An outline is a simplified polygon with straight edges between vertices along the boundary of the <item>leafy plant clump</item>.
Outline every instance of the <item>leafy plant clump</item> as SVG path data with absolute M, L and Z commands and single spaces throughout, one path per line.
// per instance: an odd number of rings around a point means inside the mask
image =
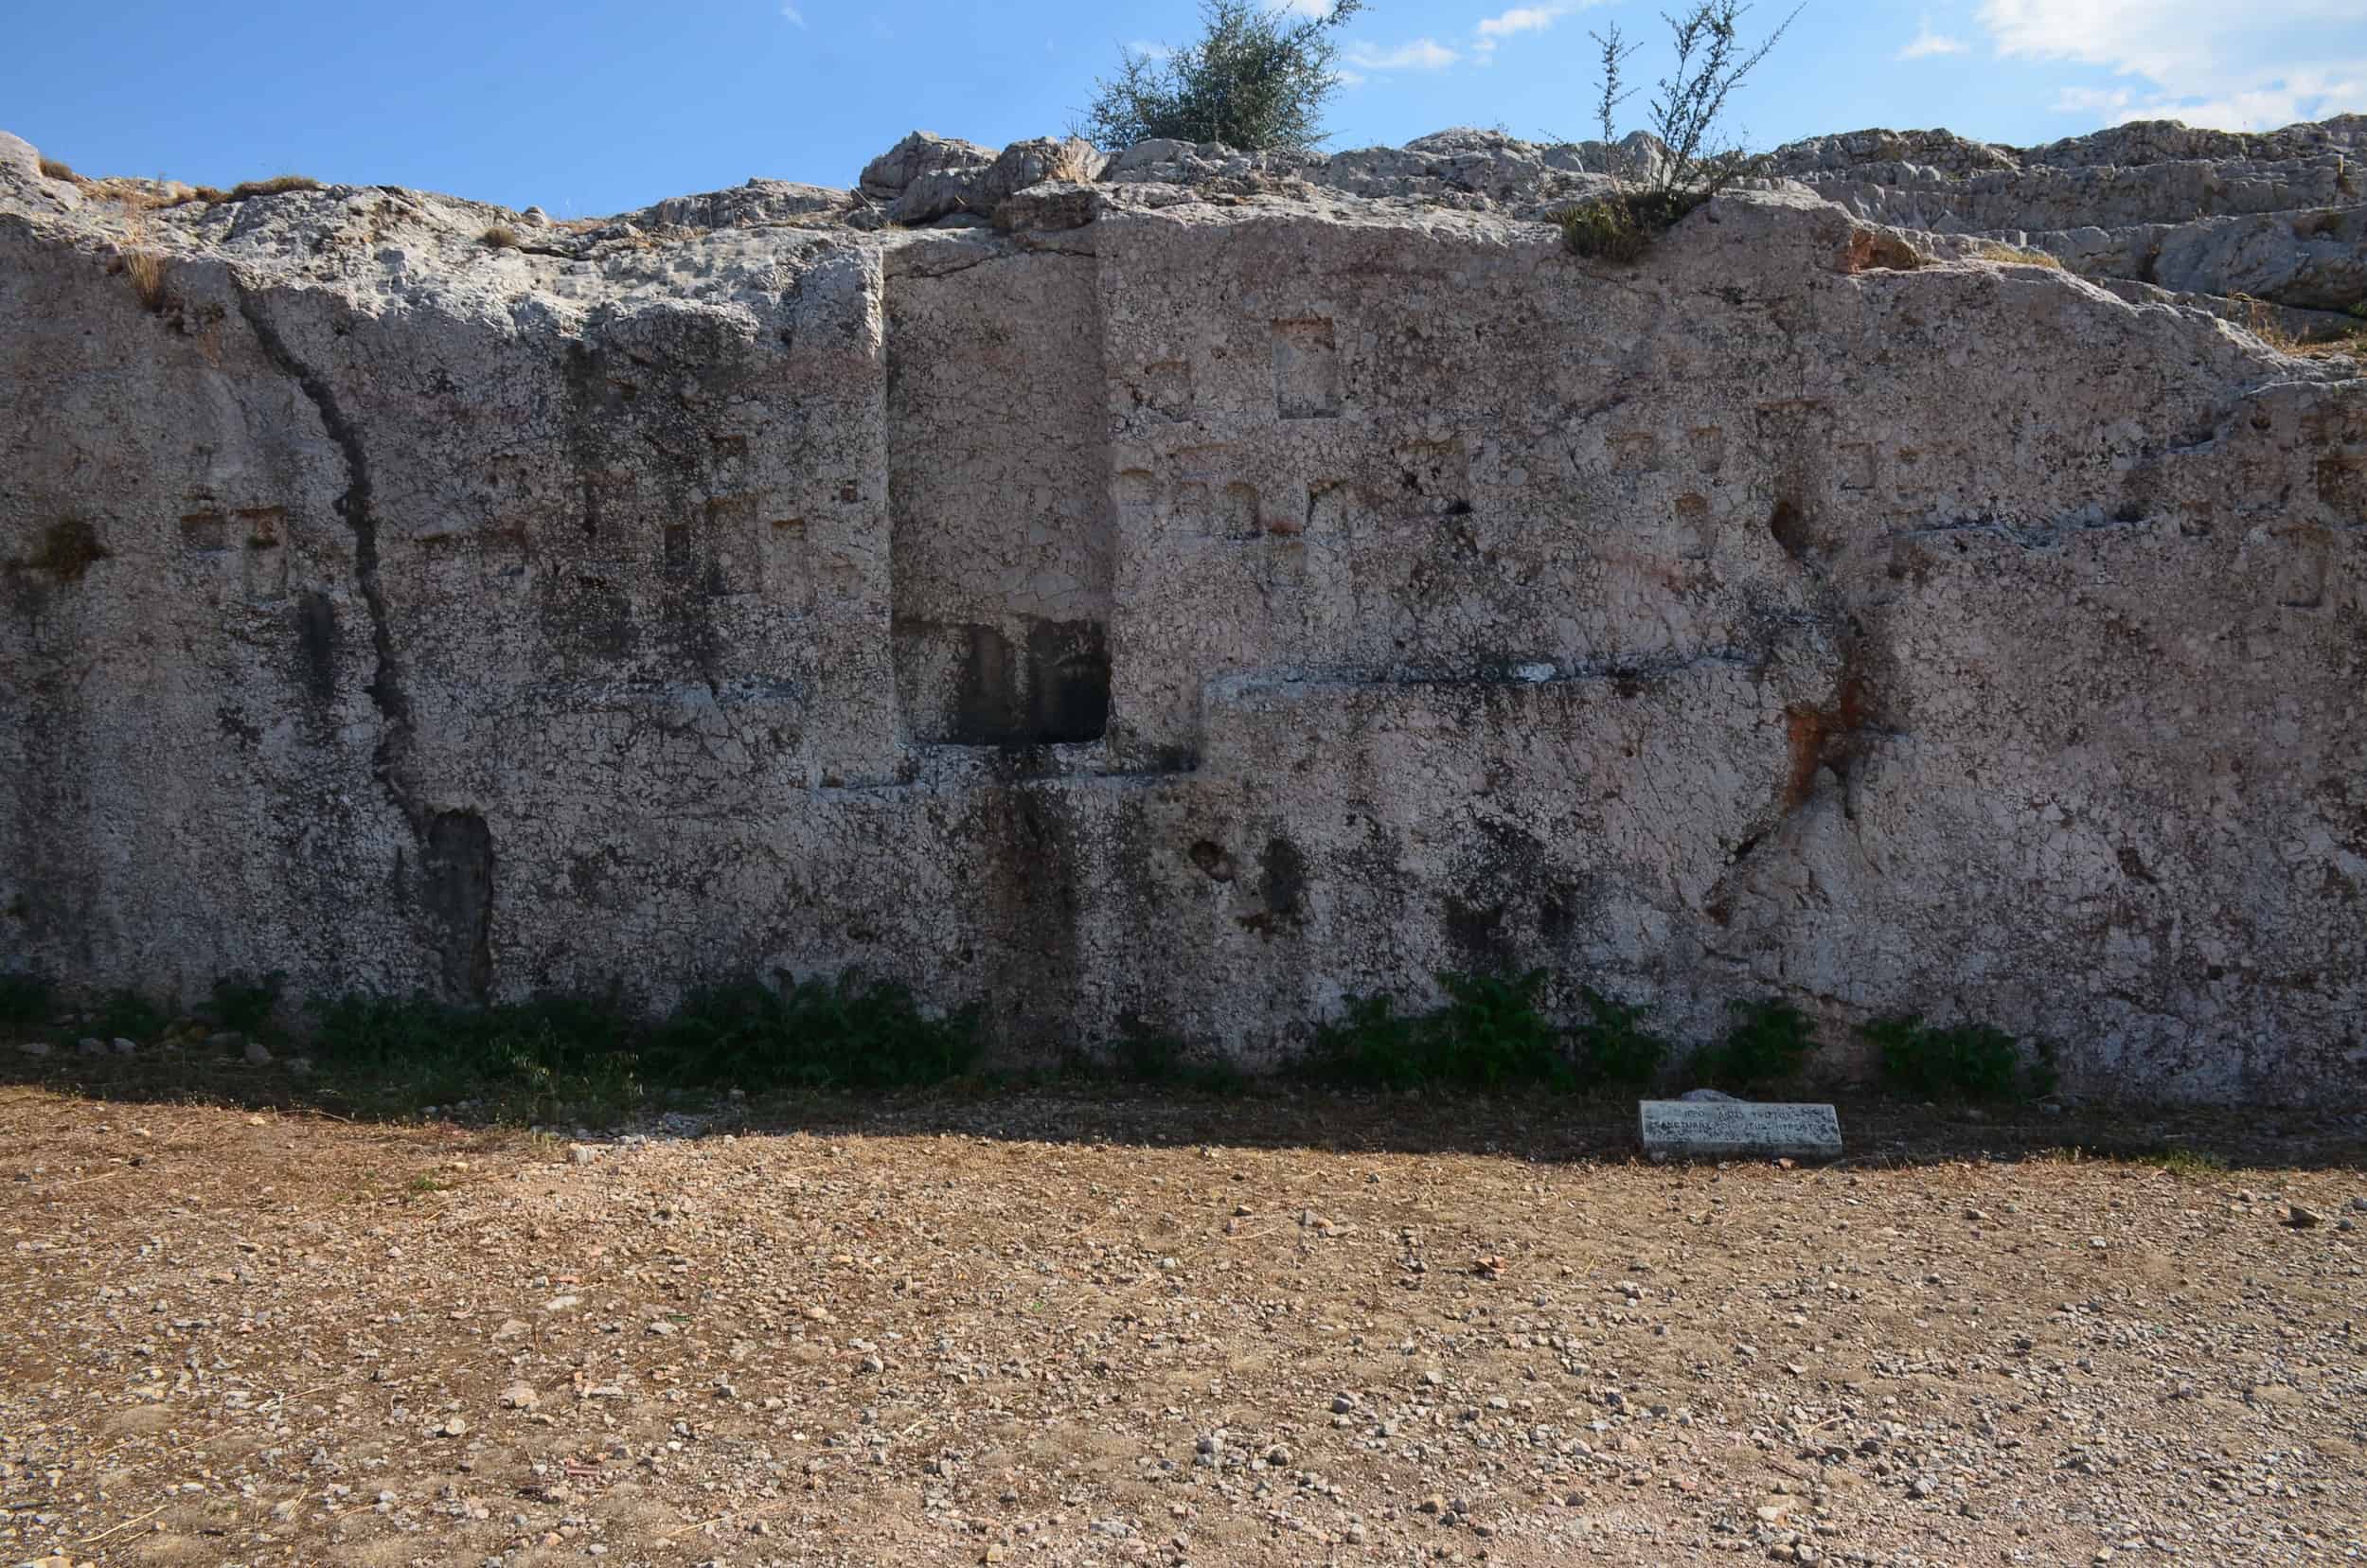
M 343 1098 L 366 1110 L 386 1114 L 472 1100 L 499 1118 L 529 1120 L 623 1114 L 643 1096 L 635 1051 L 643 1027 L 613 1000 L 556 998 L 478 1008 L 450 1006 L 423 998 L 349 996 L 318 1007 L 311 1052 L 329 1086 Z
M 1978 1099 L 2039 1097 L 2053 1091 L 2056 1079 L 2051 1049 L 2043 1041 L 2026 1053 L 2016 1037 L 1987 1025 L 1931 1025 L 1913 1014 L 1877 1020 L 1861 1026 L 1860 1033 L 1878 1048 L 1884 1080 L 1903 1092 L 1923 1096 L 1957 1096 Z
M 135 989 L 125 987 L 107 993 L 96 1010 L 91 1026 L 92 1032 L 102 1039 L 126 1038 L 145 1042 L 163 1033 L 171 1021 L 169 1013 L 151 998 Z
M 1659 193 L 1694 189 L 1708 197 L 1758 165 L 1722 128 L 1723 113 L 1731 94 L 1763 62 L 1800 13 L 1796 9 L 1755 48 L 1747 48 L 1739 39 L 1739 22 L 1751 8 L 1740 0 L 1700 0 L 1682 17 L 1664 17 L 1672 30 L 1675 60 L 1674 75 L 1661 80 L 1649 112 L 1651 128 L 1665 149 L 1666 160 L 1648 188 Z
M 1709 1083 L 1740 1088 L 1760 1086 L 1795 1078 L 1816 1044 L 1816 1025 L 1808 1015 L 1783 999 L 1735 1002 L 1729 1005 L 1735 1021 L 1716 1044 L 1705 1048 L 1695 1057 L 1695 1068 Z
M 1660 235 L 1710 198 L 1705 192 L 1619 192 L 1564 209 L 1553 218 L 1561 230 L 1565 245 L 1573 254 L 1591 258 L 1630 263 L 1643 256 Z
M 1799 14 L 1797 8 L 1755 48 L 1742 43 L 1739 23 L 1751 8 L 1741 0 L 1698 0 L 1681 16 L 1663 15 L 1671 29 L 1675 68 L 1659 81 L 1648 114 L 1649 128 L 1662 145 L 1663 157 L 1642 181 L 1556 215 L 1567 246 L 1579 256 L 1628 263 L 1641 258 L 1657 237 L 1737 179 L 1751 175 L 1761 164 L 1722 130 L 1722 116 L 1731 95 L 1765 59 Z M 1615 140 L 1617 109 L 1634 91 L 1625 85 L 1625 64 L 1640 45 L 1627 41 L 1616 25 L 1593 35 L 1599 51 L 1596 115 L 1599 133 L 1606 146 Z
M 1575 1086 L 1575 1076 L 1559 1029 L 1539 1011 L 1538 999 L 1548 974 L 1535 969 L 1511 979 L 1496 975 L 1443 974 L 1438 978 L 1450 1000 L 1433 1015 L 1433 1035 L 1443 1061 L 1441 1077 L 1480 1089 L 1531 1083 L 1563 1090 Z
M 1311 1046 L 1294 1068 L 1296 1075 L 1313 1083 L 1329 1086 L 1412 1089 L 1425 1082 L 1429 1062 L 1426 1016 L 1399 1013 L 1392 994 L 1347 996 L 1341 1018 L 1319 1023 Z
M 37 972 L 16 971 L 0 974 L 0 1025 L 38 1026 L 47 1024 L 54 1014 L 55 984 L 48 976 Z
M 1588 1081 L 1621 1086 L 1644 1085 L 1656 1077 L 1670 1049 L 1668 1041 L 1644 1025 L 1650 1009 L 1643 1006 L 1619 1003 L 1589 988 L 1581 988 L 1580 1000 L 1590 1016 L 1573 1031 L 1579 1075 Z
M 1197 1051 L 1173 1034 L 1134 1027 L 1122 1034 L 1112 1045 L 1109 1064 L 1126 1080 L 1146 1085 L 1194 1090 L 1211 1094 L 1231 1095 L 1245 1092 L 1249 1078 L 1236 1064 Z
M 642 1060 L 648 1076 L 673 1086 L 734 1085 L 751 1090 L 792 1087 L 887 1088 L 926 1084 L 958 1077 L 974 1065 L 982 1047 L 974 1012 L 966 1010 L 939 1019 L 923 1014 L 907 988 L 894 983 L 873 983 L 851 971 L 833 981 L 811 979 L 773 987 L 752 977 L 695 990 L 652 1032 Z
M 221 976 L 214 982 L 209 1016 L 220 1027 L 251 1035 L 261 1035 L 271 1028 L 286 982 L 285 971 L 274 971 L 258 978 L 240 973 Z
M 1538 1007 L 1548 975 L 1540 970 L 1511 977 L 1450 973 L 1438 976 L 1448 1000 L 1425 1013 L 1400 1013 L 1391 995 L 1350 997 L 1342 1018 L 1319 1025 L 1313 1045 L 1297 1068 L 1300 1076 L 1318 1084 L 1398 1090 L 1440 1085 L 1486 1090 L 1535 1086 L 1564 1092 L 1580 1086 L 1582 1059 L 1574 1059 L 1569 1038 Z M 1582 1050 L 1591 1042 L 1595 1055 L 1585 1062 L 1592 1073 L 1609 1064 L 1627 1072 L 1634 1055 L 1647 1049 L 1613 1006 L 1595 999 L 1606 1010 L 1595 1013 L 1594 1035 L 1579 1037 Z
M 1337 30 L 1362 9 L 1362 0 L 1335 0 L 1323 14 L 1308 16 L 1252 0 L 1202 0 L 1203 32 L 1196 42 L 1166 54 L 1126 48 L 1116 79 L 1096 80 L 1095 99 L 1077 123 L 1077 132 L 1113 151 L 1154 138 L 1219 143 L 1243 151 L 1310 150 L 1324 142 L 1323 109 L 1339 88 Z

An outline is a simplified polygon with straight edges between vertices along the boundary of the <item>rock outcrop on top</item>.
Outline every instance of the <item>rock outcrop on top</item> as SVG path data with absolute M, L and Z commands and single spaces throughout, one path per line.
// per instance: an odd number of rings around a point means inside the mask
M 297 188 L 214 202 L 150 183 L 50 178 L 21 140 L 0 151 L 0 966 L 202 994 L 217 974 L 286 970 L 294 991 L 426 989 L 459 1000 L 860 967 L 985 1013 L 1017 1059 L 1156 1029 L 1265 1061 L 1362 990 L 1426 994 L 1439 971 L 1544 965 L 1705 1036 L 1735 998 L 1785 995 L 1816 1013 L 1844 1063 L 1858 1021 L 1906 1010 L 2049 1037 L 2072 1087 L 2231 1101 L 2314 1097 L 2367 1084 L 2367 385 L 2352 357 L 2289 348 L 2358 324 L 2361 119 L 2245 137 L 2141 125 L 2026 151 L 1931 133 L 1865 132 L 1795 144 L 1624 266 L 1570 255 L 1551 216 L 1657 167 L 1649 141 L 1539 147 L 1471 130 L 1317 158 L 1152 142 L 1112 157 L 1049 138 L 995 150 L 916 133 L 842 190 L 768 180 L 582 223 L 383 186 Z

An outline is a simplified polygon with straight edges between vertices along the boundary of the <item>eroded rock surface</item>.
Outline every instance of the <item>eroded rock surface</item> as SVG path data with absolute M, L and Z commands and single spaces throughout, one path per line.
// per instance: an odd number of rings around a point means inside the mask
M 1633 268 L 1575 258 L 1543 217 L 1657 149 L 1536 149 L 1482 132 L 1309 161 L 1161 145 L 1081 166 L 1072 148 L 907 141 L 845 193 L 771 181 L 573 225 L 419 191 L 345 187 L 154 208 L 152 187 L 49 179 L 0 143 L 0 954 L 96 983 L 205 987 L 220 972 L 286 969 L 296 990 L 426 988 L 459 999 L 857 965 L 988 1012 L 1014 1056 L 1149 1026 L 1265 1059 L 1355 990 L 1423 989 L 1436 971 L 1548 963 L 1706 1032 L 1734 996 L 1789 995 L 1832 1024 L 1909 1008 L 2052 1036 L 2071 1084 L 2210 1098 L 2313 1098 L 2367 1080 L 2367 384 L 2347 358 L 2292 358 L 2222 318 L 2229 270 L 2287 265 L 2235 241 L 2162 287 L 1979 258 L 1969 239 L 2128 231 L 2262 223 L 2346 190 L 2359 121 L 2228 141 L 2139 127 L 2026 153 L 1931 134 L 1866 133 L 1788 149 L 1775 178 L 1699 209 Z M 2290 276 L 2296 303 L 2340 303 L 2358 214 L 2336 202 Z

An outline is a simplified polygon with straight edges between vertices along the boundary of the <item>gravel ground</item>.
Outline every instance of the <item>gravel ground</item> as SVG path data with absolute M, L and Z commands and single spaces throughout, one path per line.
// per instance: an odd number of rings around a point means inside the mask
M 2067 1114 L 2005 1125 L 1931 1110 L 1843 1106 L 1850 1164 L 1659 1168 L 1628 1157 L 1620 1108 L 1433 1098 L 981 1096 L 803 1105 L 707 1136 L 592 1140 L 93 1098 L 21 1085 L 0 1096 L 0 1562 L 373 1564 L 1688 1562 L 2332 1562 L 2367 1557 L 2367 1197 L 2357 1122 L 2246 1129 L 2233 1150 L 2225 1119 L 2102 1127 Z M 2233 1164 L 2065 1156 L 2111 1133 L 2163 1149 L 2200 1139 Z

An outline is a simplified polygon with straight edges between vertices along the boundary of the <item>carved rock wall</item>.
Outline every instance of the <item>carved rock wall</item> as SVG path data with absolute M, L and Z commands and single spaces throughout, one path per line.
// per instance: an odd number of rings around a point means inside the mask
M 1630 269 L 1574 259 L 1545 223 L 1344 196 L 1225 198 L 1144 184 L 1079 228 L 860 233 L 789 217 L 517 252 L 476 243 L 485 209 L 415 193 L 339 188 L 160 218 L 145 242 L 11 166 L 0 209 L 0 962 L 196 994 L 222 971 L 287 968 L 297 989 L 421 988 L 463 998 L 863 965 L 949 1005 L 980 1000 L 1013 1057 L 1157 1027 L 1264 1060 L 1358 989 L 1424 990 L 1436 971 L 1548 963 L 1707 1033 L 1731 997 L 1786 993 L 1832 1024 L 1909 1008 L 2053 1036 L 2073 1083 L 2216 1099 L 2297 1099 L 2366 1079 L 2367 388 L 2348 361 L 2287 359 L 2198 310 L 2121 299 L 2058 271 L 1968 260 L 1886 271 L 1865 223 L 1795 187 L 1721 198 Z M 168 263 L 156 309 L 111 266 L 143 241 Z

